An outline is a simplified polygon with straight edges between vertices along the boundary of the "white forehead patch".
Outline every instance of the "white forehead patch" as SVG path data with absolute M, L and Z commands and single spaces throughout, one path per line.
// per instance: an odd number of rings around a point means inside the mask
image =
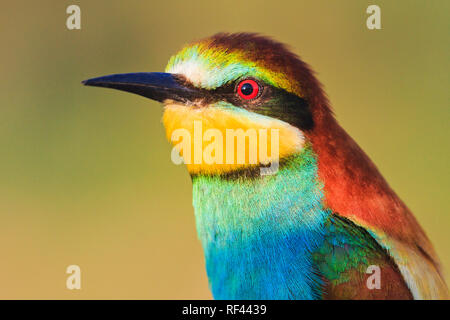
M 199 87 L 203 87 L 208 82 L 208 78 L 210 78 L 210 73 L 207 69 L 204 63 L 203 64 L 201 60 L 192 59 L 188 60 L 184 60 L 177 63 L 167 70 L 168 73 L 177 74 L 181 74 L 195 86 Z

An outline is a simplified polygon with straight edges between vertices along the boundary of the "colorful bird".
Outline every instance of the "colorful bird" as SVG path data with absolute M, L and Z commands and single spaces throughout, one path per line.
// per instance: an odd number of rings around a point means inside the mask
M 389 186 L 370 159 L 336 121 L 320 84 L 309 67 L 283 45 L 261 35 L 245 33 L 229 34 L 221 33 L 188 45 L 170 59 L 165 73 L 136 73 L 111 75 L 83 81 L 84 85 L 113 88 L 141 95 L 164 103 L 163 121 L 169 139 L 175 144 L 181 133 L 194 137 L 187 140 L 190 150 L 177 146 L 192 178 L 193 198 L 198 236 L 203 246 L 207 272 L 213 296 L 217 299 L 447 299 L 448 292 L 435 251 L 426 235 L 410 211 Z M 228 147 L 218 139 L 239 131 L 247 134 L 245 147 Z M 251 162 L 250 131 L 258 133 L 265 132 L 268 137 L 258 136 L 256 161 Z M 203 155 L 208 147 L 214 149 L 210 154 L 213 160 L 196 159 L 195 149 Z M 276 169 L 262 175 L 262 169 L 275 163 Z M 276 149 L 278 158 L 261 156 Z M 245 161 L 235 161 L 243 149 Z M 199 128 L 206 134 L 199 137 L 195 130 Z

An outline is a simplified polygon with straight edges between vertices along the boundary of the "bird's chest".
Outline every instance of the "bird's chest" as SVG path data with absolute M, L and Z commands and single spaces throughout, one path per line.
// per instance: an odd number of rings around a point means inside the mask
M 327 214 L 321 203 L 322 194 L 315 177 L 313 167 L 307 167 L 304 172 L 280 172 L 275 176 L 245 180 L 228 180 L 217 177 L 196 177 L 193 181 L 193 197 L 198 235 L 203 244 L 207 270 L 214 297 L 218 299 L 310 299 L 317 298 L 319 281 L 313 269 L 311 254 L 321 243 L 323 236 L 322 223 Z

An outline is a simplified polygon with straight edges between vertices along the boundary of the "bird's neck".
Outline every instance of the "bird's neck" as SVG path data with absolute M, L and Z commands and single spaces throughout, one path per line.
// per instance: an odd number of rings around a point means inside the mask
M 214 297 L 218 299 L 308 299 L 317 298 L 320 281 L 312 265 L 311 253 L 320 246 L 323 236 L 323 223 L 329 213 L 322 205 L 322 187 L 317 178 L 317 167 L 315 155 L 310 147 L 306 147 L 303 151 L 287 159 L 276 175 L 251 177 L 241 176 L 228 177 L 220 176 L 193 176 L 193 203 L 195 210 L 197 230 L 204 249 L 207 271 Z

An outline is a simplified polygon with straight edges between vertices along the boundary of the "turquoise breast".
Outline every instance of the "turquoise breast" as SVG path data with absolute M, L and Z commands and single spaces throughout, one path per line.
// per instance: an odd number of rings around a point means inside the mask
M 330 213 L 323 205 L 323 188 L 317 177 L 317 163 L 311 147 L 306 147 L 302 152 L 285 160 L 276 175 L 248 177 L 242 176 L 206 176 L 198 175 L 193 177 L 193 204 L 195 211 L 197 231 L 204 250 L 207 271 L 212 292 L 216 299 L 313 299 L 320 298 L 321 279 L 312 261 L 312 253 L 322 245 L 325 233 L 324 223 Z

